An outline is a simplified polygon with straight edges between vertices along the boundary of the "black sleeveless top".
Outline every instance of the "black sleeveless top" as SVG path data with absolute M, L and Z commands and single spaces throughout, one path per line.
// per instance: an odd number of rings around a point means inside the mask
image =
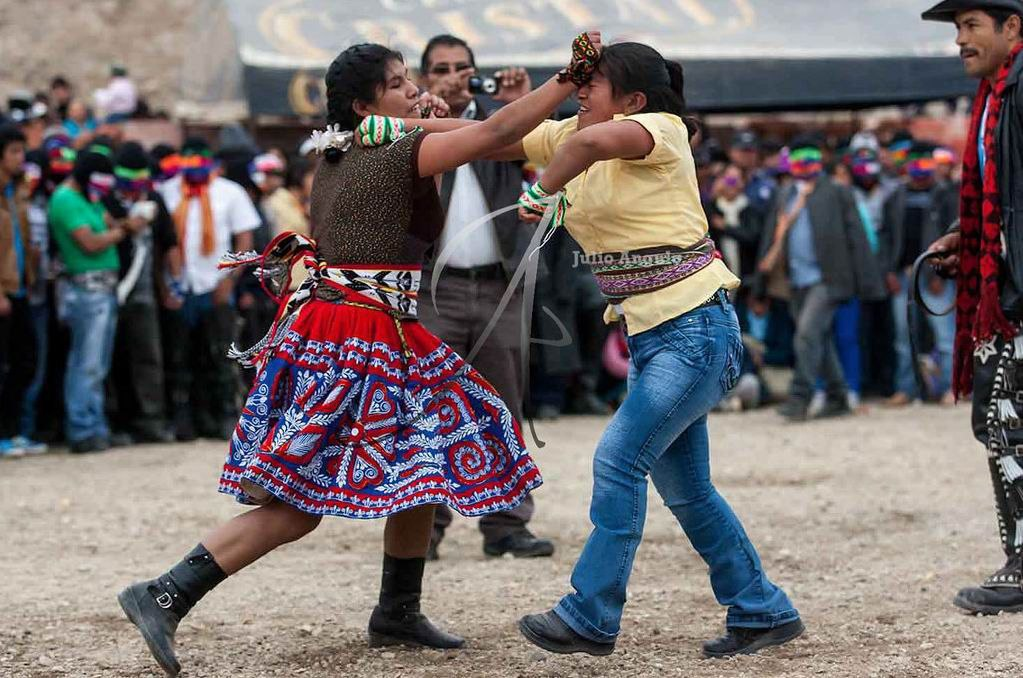
M 312 236 L 317 242 L 320 257 L 329 265 L 353 264 L 372 265 L 385 268 L 389 265 L 421 265 L 425 253 L 440 236 L 445 220 L 434 179 L 419 177 L 417 168 L 419 147 L 426 134 L 416 129 L 390 145 L 369 148 L 353 145 L 337 163 L 322 161 L 314 178 L 311 197 Z

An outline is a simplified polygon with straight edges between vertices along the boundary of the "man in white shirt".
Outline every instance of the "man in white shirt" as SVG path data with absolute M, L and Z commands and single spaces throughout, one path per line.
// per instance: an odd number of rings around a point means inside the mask
M 120 65 L 113 65 L 111 69 L 111 78 L 106 88 L 97 89 L 94 93 L 94 103 L 104 119 L 111 123 L 123 121 L 135 113 L 138 105 L 138 98 L 137 87 L 129 77 L 126 68 Z
M 419 308 L 420 321 L 463 356 L 468 356 L 497 311 L 500 300 L 524 253 L 534 229 L 519 222 L 515 210 L 487 219 L 493 211 L 516 203 L 523 181 L 521 162 L 478 161 L 465 165 L 443 176 L 440 193 L 447 212 L 445 227 L 433 253 L 449 255 L 436 289 L 430 289 L 429 261 L 424 272 Z M 473 53 L 465 41 L 447 34 L 431 39 L 424 50 L 421 67 L 425 87 L 448 102 L 452 115 L 481 120 L 487 115 L 468 89 L 469 77 L 476 74 Z M 516 293 L 482 348 L 470 361 L 497 390 L 520 422 L 524 386 L 520 372 L 521 361 L 520 322 L 522 310 L 521 292 Z M 486 555 L 497 556 L 510 553 L 517 557 L 544 557 L 552 555 L 555 547 L 549 540 L 537 538 L 526 528 L 534 509 L 531 496 L 516 509 L 487 516 L 480 521 Z M 523 69 L 506 69 L 501 76 L 501 90 L 493 99 L 503 103 L 511 102 L 530 91 L 529 77 Z M 446 506 L 438 506 L 429 557 L 435 560 L 439 542 L 454 516 Z M 484 219 L 469 237 L 459 238 L 466 228 Z
M 181 150 L 182 170 L 179 175 L 160 186 L 159 191 L 173 217 L 183 258 L 183 272 L 180 280 L 169 281 L 168 287 L 179 290 L 180 299 L 169 302 L 167 346 L 172 410 L 176 437 L 180 440 L 190 440 L 198 436 L 225 439 L 230 437 L 237 415 L 238 373 L 225 356 L 235 336 L 237 321 L 234 297 L 235 275 L 218 269 L 218 261 L 226 252 L 250 250 L 253 246 L 253 232 L 262 222 L 247 193 L 240 185 L 219 176 L 209 147 L 203 139 L 187 139 Z

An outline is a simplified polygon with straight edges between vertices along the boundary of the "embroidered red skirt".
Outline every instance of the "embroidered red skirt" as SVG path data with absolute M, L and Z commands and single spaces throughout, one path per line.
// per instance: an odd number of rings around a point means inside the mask
M 235 430 L 218 488 L 245 503 L 262 504 L 275 498 L 311 514 L 377 519 L 422 504 L 443 503 L 467 517 L 511 509 L 543 481 L 527 451 L 518 425 L 495 389 L 447 345 L 416 321 L 401 321 L 403 339 L 393 318 L 384 311 L 313 299 L 303 307 L 282 341 L 263 359 Z

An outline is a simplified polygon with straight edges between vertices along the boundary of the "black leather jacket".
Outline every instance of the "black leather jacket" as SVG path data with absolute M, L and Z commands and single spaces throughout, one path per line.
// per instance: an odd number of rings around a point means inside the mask
M 1023 52 L 1016 59 L 1007 79 L 1002 112 L 996 131 L 996 164 L 999 180 L 999 189 L 1002 212 L 1002 231 L 1005 240 L 1004 263 L 1002 277 L 1001 304 L 1008 318 L 1023 322 L 1023 81 Z M 958 220 L 947 232 L 959 231 Z
M 996 166 L 998 171 L 1004 235 L 1006 243 L 1005 259 L 1007 263 L 1002 292 L 1002 304 L 1009 316 L 1018 320 L 1023 320 L 1023 81 L 1023 52 L 1016 59 L 1008 77 L 1001 118 L 996 131 Z

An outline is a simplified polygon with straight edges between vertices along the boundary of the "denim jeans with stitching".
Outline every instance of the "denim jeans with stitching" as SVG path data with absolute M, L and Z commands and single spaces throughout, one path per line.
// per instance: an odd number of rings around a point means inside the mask
M 73 283 L 66 283 L 59 307 L 59 317 L 70 329 L 71 341 L 64 387 L 66 414 L 66 435 L 68 442 L 75 443 L 91 438 L 109 439 L 110 431 L 105 412 L 104 383 L 110 369 L 118 308 L 114 292 L 88 290 Z
M 718 602 L 728 608 L 726 623 L 729 627 L 772 628 L 800 617 L 785 593 L 766 577 L 758 555 L 735 514 L 713 486 L 710 477 L 707 413 L 736 382 L 742 362 L 742 345 L 736 314 L 722 291 L 719 304 L 697 309 L 627 339 L 631 355 L 628 395 L 599 442 L 594 459 L 594 484 L 589 517 L 594 526 L 572 575 L 573 593 L 561 599 L 554 611 L 578 634 L 597 642 L 613 642 L 619 632 L 628 581 L 645 524 L 648 476 L 696 550 L 709 566 L 711 585 Z

